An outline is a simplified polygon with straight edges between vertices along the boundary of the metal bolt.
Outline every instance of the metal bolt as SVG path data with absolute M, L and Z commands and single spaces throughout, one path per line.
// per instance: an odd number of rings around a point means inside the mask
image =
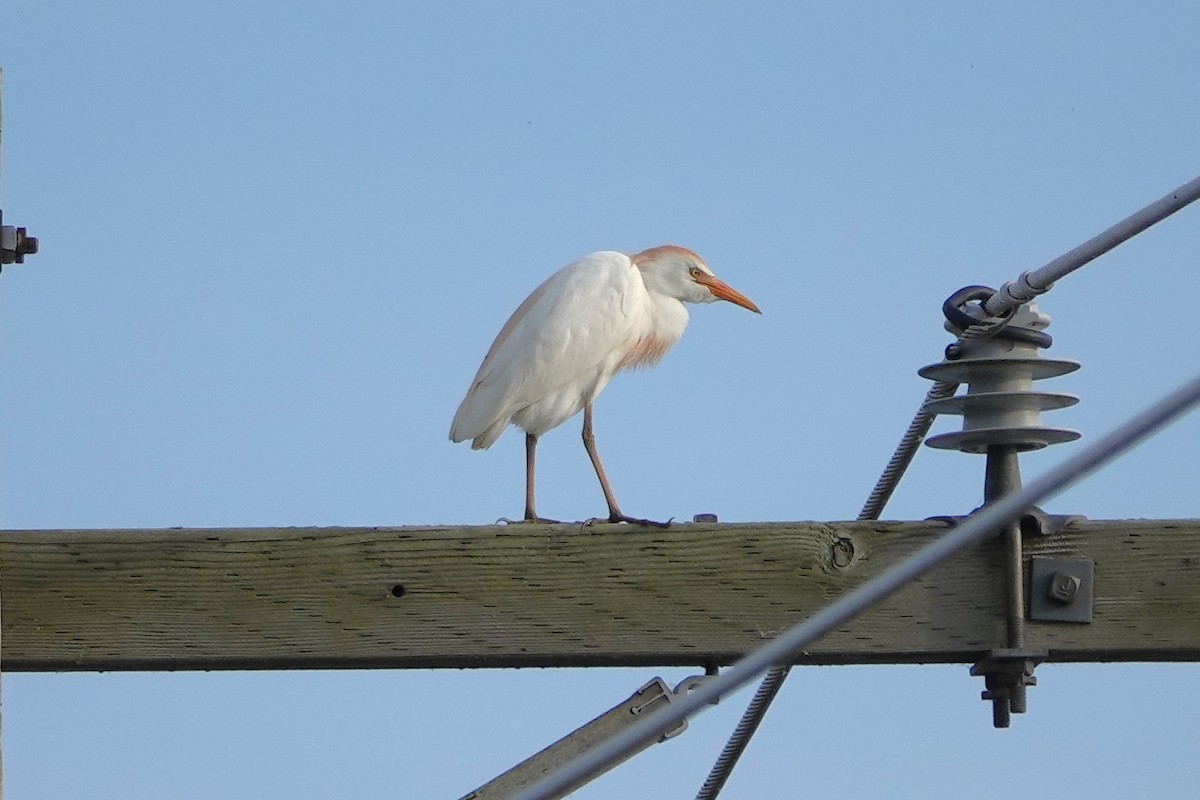
M 27 235 L 27 228 L 21 227 L 3 226 L 0 230 L 0 242 L 2 242 L 2 249 L 0 249 L 0 263 L 6 264 L 11 263 L 23 263 L 25 255 L 31 255 L 38 252 L 38 239 Z
M 708 513 L 701 513 L 693 515 L 693 523 L 718 523 L 718 518 L 716 514 Z
M 1047 592 L 1047 596 L 1051 599 L 1064 604 L 1069 604 L 1074 602 L 1078 594 L 1081 584 L 1081 577 L 1062 571 L 1056 571 L 1051 577 Z
M 17 263 L 22 263 L 24 255 L 31 255 L 38 253 L 38 238 L 27 236 L 27 229 L 23 227 L 17 227 L 17 235 L 16 258 Z

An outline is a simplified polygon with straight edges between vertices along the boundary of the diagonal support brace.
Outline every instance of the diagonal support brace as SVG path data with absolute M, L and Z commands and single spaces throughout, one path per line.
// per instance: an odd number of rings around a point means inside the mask
M 568 735 L 504 773 L 464 796 L 461 800 L 504 800 L 579 756 L 597 744 L 608 739 L 647 714 L 673 702 L 705 680 L 710 676 L 691 676 L 672 689 L 659 676 L 652 679 L 625 700 Z M 654 739 L 627 753 L 623 758 L 608 765 L 605 772 L 652 745 L 678 735 L 687 729 L 686 718 Z M 569 786 L 555 794 L 554 798 L 564 797 L 598 775 L 594 775 Z

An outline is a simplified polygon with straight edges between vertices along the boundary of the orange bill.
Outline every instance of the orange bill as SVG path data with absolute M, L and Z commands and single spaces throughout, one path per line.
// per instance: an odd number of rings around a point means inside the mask
M 731 302 L 756 313 L 762 313 L 754 303 L 742 294 L 714 276 L 708 275 L 700 275 L 694 279 L 708 288 L 715 297 Z

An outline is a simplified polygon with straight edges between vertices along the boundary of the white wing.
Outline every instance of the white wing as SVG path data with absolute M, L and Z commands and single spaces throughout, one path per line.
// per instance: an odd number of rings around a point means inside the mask
M 646 330 L 648 297 L 640 272 L 625 254 L 607 251 L 591 254 L 561 269 L 539 286 L 516 310 L 495 339 L 452 423 L 450 438 L 456 442 L 474 438 L 474 449 L 489 447 L 515 415 L 526 429 L 541 434 L 575 413 L 602 388 Z

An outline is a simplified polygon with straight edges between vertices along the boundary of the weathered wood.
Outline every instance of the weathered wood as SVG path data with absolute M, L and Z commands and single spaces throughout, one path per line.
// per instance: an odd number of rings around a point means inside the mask
M 135 531 L 10 531 L 1 533 L 4 671 L 724 664 L 946 531 L 940 523 L 683 524 L 664 530 L 612 526 L 499 526 L 456 528 L 186 529 Z M 1027 541 L 1026 554 L 1091 557 L 1096 563 L 1095 618 L 1092 624 L 1028 623 L 1028 645 L 1049 649 L 1057 661 L 1200 660 L 1200 521 L 1077 522 L 1057 536 Z M 1004 641 L 1000 546 L 985 545 L 946 564 L 810 649 L 799 663 L 968 662 Z

